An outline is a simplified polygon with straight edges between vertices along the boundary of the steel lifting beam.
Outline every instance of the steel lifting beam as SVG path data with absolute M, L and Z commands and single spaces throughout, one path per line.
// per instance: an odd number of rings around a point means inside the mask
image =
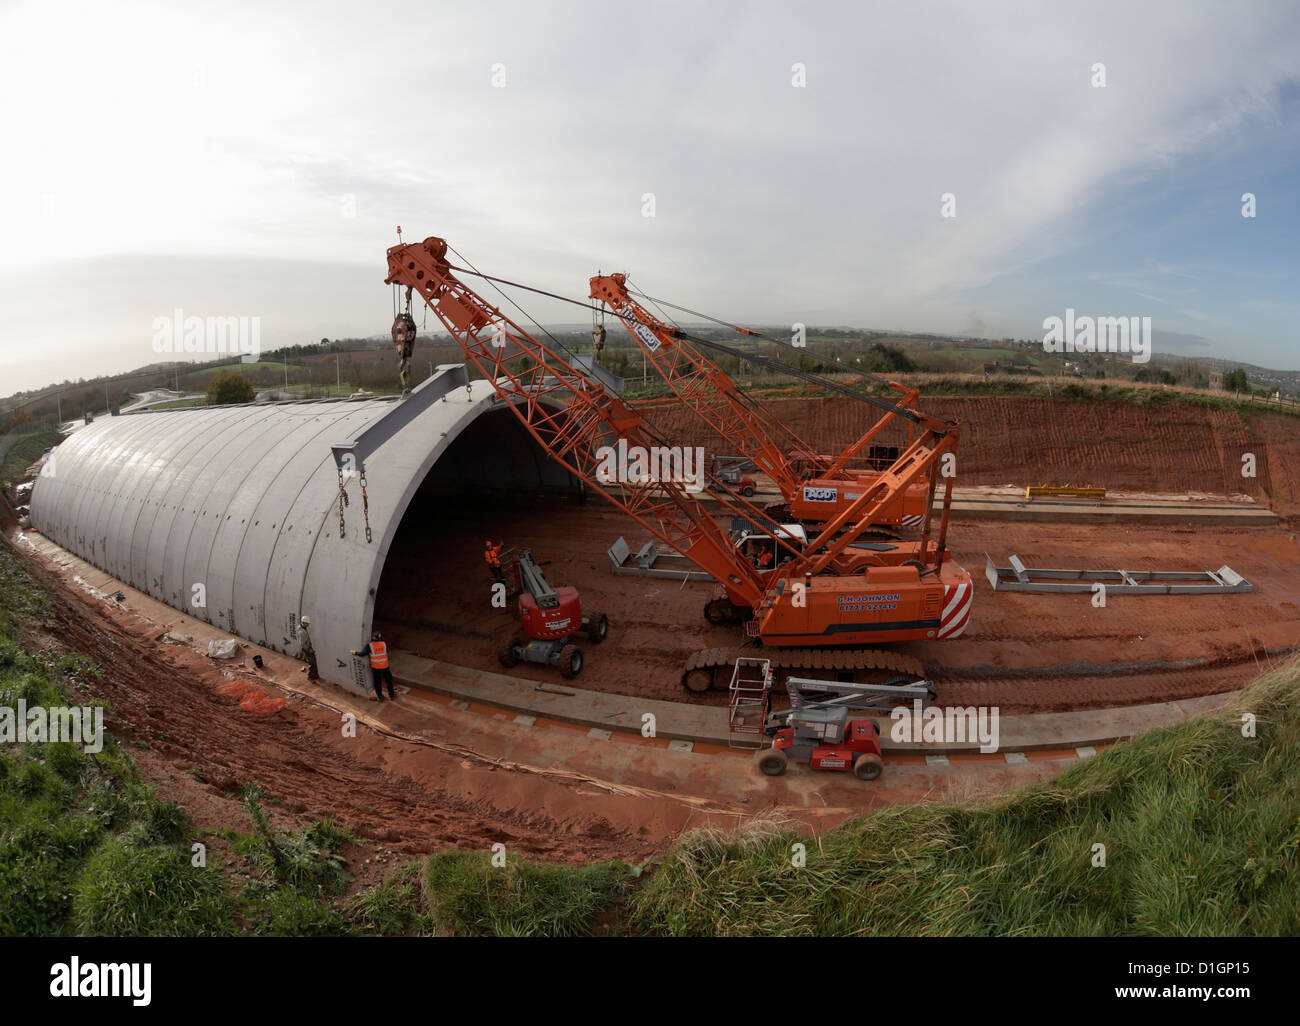
M 400 401 L 394 400 L 392 408 L 353 437 L 330 445 L 335 461 L 342 472 L 359 471 L 368 457 L 384 443 L 412 422 L 433 403 L 443 400 L 458 388 L 469 388 L 469 379 L 465 364 L 438 365 L 435 374 L 425 380 Z
M 621 535 L 607 551 L 613 574 L 659 578 L 683 581 L 709 581 L 714 580 L 710 574 L 694 569 L 694 563 L 674 552 L 659 552 L 653 542 L 647 542 L 633 558 L 627 541 Z
M 1057 497 L 1095 499 L 1099 500 L 1106 499 L 1106 488 L 1094 487 L 1052 486 L 1028 486 L 1025 491 L 1026 499 L 1030 500 L 1040 497 Z
M 1040 593 L 1084 593 L 1093 591 L 1095 584 L 1102 583 L 1108 595 L 1123 594 L 1147 595 L 1152 594 L 1186 595 L 1251 592 L 1254 586 L 1225 564 L 1216 571 L 1184 572 L 1026 568 L 1016 555 L 1009 557 L 1010 567 L 998 568 L 986 552 L 986 577 L 994 590 Z

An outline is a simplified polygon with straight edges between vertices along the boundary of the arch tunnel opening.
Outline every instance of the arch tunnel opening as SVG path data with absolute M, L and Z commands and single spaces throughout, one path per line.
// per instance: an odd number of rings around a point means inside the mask
M 584 615 L 607 614 L 610 637 L 596 647 L 583 637 L 575 641 L 586 655 L 583 671 L 571 684 L 582 689 L 691 701 L 680 685 L 682 658 L 699 648 L 735 643 L 727 628 L 710 627 L 701 612 L 714 587 L 709 583 L 614 576 L 607 551 L 622 536 L 636 552 L 649 538 L 646 530 L 547 457 L 510 411 L 497 407 L 469 424 L 428 472 L 403 515 L 384 564 L 376 594 L 373 625 L 392 649 L 454 666 L 566 686 L 558 668 L 531 663 L 505 668 L 497 657 L 502 644 L 523 635 L 517 597 L 493 604 L 492 576 L 483 558 L 485 540 L 532 553 L 552 587 L 573 586 L 579 590 Z
M 394 648 L 454 662 L 463 656 L 472 664 L 478 662 L 472 652 L 464 652 L 464 642 L 494 636 L 502 621 L 502 608 L 493 605 L 492 578 L 483 558 L 484 541 L 489 538 L 510 547 L 535 548 L 538 560 L 546 558 L 539 548 L 550 524 L 570 531 L 584 514 L 588 497 L 584 484 L 547 456 L 509 410 L 499 407 L 482 414 L 461 432 L 425 476 L 403 515 L 380 576 L 373 625 Z

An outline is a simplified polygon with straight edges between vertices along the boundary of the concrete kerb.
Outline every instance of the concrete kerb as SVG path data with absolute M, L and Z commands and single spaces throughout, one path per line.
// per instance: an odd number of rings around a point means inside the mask
M 396 651 L 392 657 L 395 677 L 410 686 L 457 699 L 590 728 L 640 733 L 648 713 L 654 717 L 655 737 L 726 746 L 729 739 L 726 709 L 583 690 L 567 682 L 525 679 L 455 665 Z M 1002 716 L 999 725 L 999 753 L 1093 748 L 1215 710 L 1227 702 L 1233 692 L 1172 702 L 1072 712 Z M 889 737 L 887 717 L 877 716 L 882 725 L 882 748 L 886 753 L 928 755 L 970 754 L 979 752 L 979 741 L 944 743 L 897 743 Z

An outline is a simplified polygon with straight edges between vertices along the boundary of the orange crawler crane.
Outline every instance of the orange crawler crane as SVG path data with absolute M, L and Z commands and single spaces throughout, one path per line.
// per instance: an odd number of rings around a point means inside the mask
M 880 513 L 916 483 L 928 480 L 928 500 L 933 500 L 939 460 L 956 449 L 959 425 L 917 413 L 915 437 L 897 459 L 826 525 L 821 534 L 803 546 L 790 537 L 777 537 L 782 559 L 762 569 L 743 556 L 686 483 L 670 475 L 608 477 L 604 455 L 621 443 L 650 452 L 664 445 L 641 415 L 563 354 L 559 343 L 544 344 L 464 284 L 457 275 L 480 273 L 450 264 L 446 240 L 434 237 L 389 248 L 387 281 L 419 294 L 544 452 L 643 526 L 656 540 L 686 557 L 717 581 L 722 591 L 705 606 L 710 622 L 744 622 L 746 634 L 766 647 L 774 668 L 791 670 L 898 671 L 922 676 L 920 663 L 899 653 L 860 646 L 957 637 L 969 622 L 972 594 L 971 576 L 949 558 L 945 545 L 953 478 L 947 477 L 937 538 L 931 538 L 933 501 L 927 503 L 919 541 L 861 548 L 854 543 Z M 683 667 L 683 684 L 695 692 L 726 685 L 740 648 L 717 648 L 693 654 Z
M 630 294 L 625 274 L 597 275 L 590 280 L 590 297 L 609 308 L 682 403 L 775 482 L 787 507 L 777 515 L 815 524 L 826 523 L 853 504 L 878 479 L 878 471 L 851 467 L 850 462 L 870 455 L 890 416 L 883 417 L 864 435 L 836 456 L 820 455 L 764 407 L 741 392 L 732 379 L 700 352 L 701 345 L 749 359 L 754 358 L 693 335 L 654 316 Z M 872 511 L 872 526 L 920 528 L 931 490 L 924 479 L 904 490 L 892 504 Z M 854 398 L 880 407 L 908 421 L 910 443 L 920 419 L 914 408 L 920 391 L 882 378 L 882 382 L 902 397 L 897 403 L 853 393 Z M 758 335 L 752 330 L 731 325 L 732 330 L 748 335 Z

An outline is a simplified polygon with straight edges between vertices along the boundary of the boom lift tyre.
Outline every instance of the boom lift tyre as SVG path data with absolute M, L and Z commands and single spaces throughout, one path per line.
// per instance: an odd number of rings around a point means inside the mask
M 755 764 L 766 776 L 781 776 L 786 770 L 789 759 L 783 750 L 772 748 L 757 751 L 755 758 Z

